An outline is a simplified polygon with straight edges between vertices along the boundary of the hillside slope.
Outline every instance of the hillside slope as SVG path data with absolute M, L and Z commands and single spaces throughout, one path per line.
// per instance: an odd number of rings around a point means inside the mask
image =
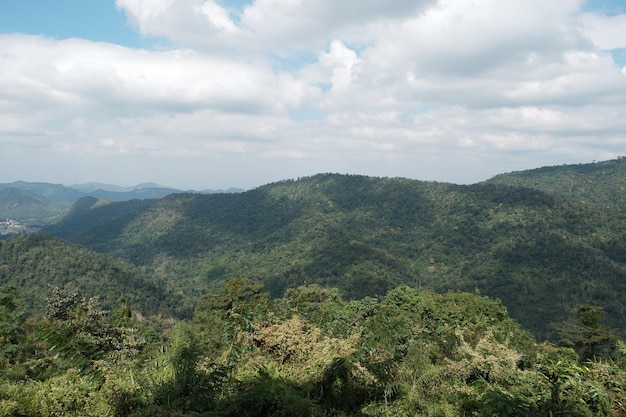
M 36 218 L 40 224 L 50 222 L 62 215 L 64 207 L 54 203 L 42 196 L 31 192 L 15 188 L 4 188 L 0 190 L 0 220 L 9 219 L 14 219 L 23 222 L 29 222 Z
M 86 188 L 76 189 L 58 184 L 54 184 L 42 182 L 34 182 L 16 181 L 12 183 L 0 183 L 0 221 L 7 219 L 17 220 L 35 229 L 42 225 L 48 225 L 57 220 L 75 203 L 82 199 L 88 199 L 115 201 L 144 200 L 159 198 L 178 191 L 173 189 L 161 187 L 155 184 L 144 184 L 128 189 L 121 188 L 110 190 Z
M 579 302 L 603 305 L 613 326 L 626 329 L 626 317 L 623 310 L 626 298 L 626 217 L 623 213 L 588 203 L 531 189 L 492 184 L 464 186 L 408 180 L 324 174 L 298 180 L 270 184 L 241 194 L 219 195 L 177 194 L 153 201 L 143 207 L 132 207 L 126 203 L 116 203 L 85 210 L 72 221 L 50 230 L 75 242 L 148 268 L 161 279 L 174 283 L 186 297 L 193 297 L 205 291 L 218 288 L 225 279 L 237 277 L 263 281 L 272 294 L 279 296 L 287 288 L 314 283 L 339 287 L 347 297 L 358 298 L 368 295 L 380 295 L 401 283 L 437 291 L 458 290 L 479 291 L 489 296 L 501 298 L 513 317 L 542 338 L 552 335 L 549 323 L 562 321 Z M 112 211 L 125 214 L 93 227 L 85 219 L 105 216 Z
M 80 199 L 71 206 L 64 217 L 54 224 L 47 227 L 44 231 L 53 234 L 58 237 L 85 244 L 84 239 L 79 236 L 87 231 L 87 235 L 95 235 L 96 240 L 106 239 L 106 230 L 95 231 L 100 227 L 107 229 L 110 223 L 127 216 L 132 216 L 137 212 L 155 203 L 155 200 L 132 200 L 121 203 L 114 204 L 109 200 L 88 196 Z
M 604 207 L 626 211 L 626 158 L 587 164 L 581 164 L 547 167 L 498 175 L 487 181 L 488 183 L 530 188 L 540 190 L 548 193 L 585 201 Z
M 52 237 L 31 234 L 22 236 L 16 236 L 0 242 L 0 286 L 8 285 L 16 288 L 21 295 L 29 303 L 25 307 L 29 313 L 42 312 L 46 305 L 46 298 L 50 296 L 52 286 L 71 291 L 79 290 L 82 295 L 88 298 L 98 296 L 104 308 L 112 309 L 118 306 L 122 298 L 131 302 L 134 307 L 145 314 L 168 313 L 176 312 L 184 313 L 180 300 L 165 291 L 138 268 Z

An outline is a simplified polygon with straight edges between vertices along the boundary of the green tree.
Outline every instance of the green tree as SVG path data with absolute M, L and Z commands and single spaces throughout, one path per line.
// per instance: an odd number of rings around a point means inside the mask
M 0 287 L 0 364 L 6 365 L 16 357 L 19 351 L 19 346 L 22 335 L 20 325 L 22 321 L 22 314 L 18 308 L 18 303 L 15 288 L 9 287 Z
M 48 307 L 45 317 L 48 321 L 42 332 L 42 336 L 48 345 L 50 350 L 59 356 L 69 366 L 75 368 L 80 372 L 102 382 L 103 378 L 101 370 L 95 365 L 96 361 L 103 361 L 115 359 L 115 354 L 124 351 L 123 335 L 119 328 L 113 326 L 109 320 L 107 312 L 100 307 L 97 298 L 86 299 L 80 298 L 78 292 L 67 292 L 54 287 L 48 301 Z
M 207 411 L 215 405 L 215 397 L 221 390 L 223 386 L 230 376 L 229 367 L 218 364 L 212 359 L 207 357 L 206 341 L 193 323 L 185 322 L 179 322 L 168 339 L 167 358 L 173 372 L 173 378 L 157 388 L 155 395 L 156 401 L 169 409 L 199 412 Z
M 254 321 L 264 320 L 270 307 L 269 294 L 263 290 L 263 286 L 258 283 L 250 283 L 240 278 L 228 280 L 224 283 L 224 294 L 218 294 L 208 293 L 198 301 L 194 315 L 194 321 L 198 330 L 204 333 L 204 339 L 208 342 L 208 353 L 217 354 L 227 347 L 229 352 L 225 357 L 236 360 L 237 352 L 235 348 L 239 337 L 254 330 Z
M 572 346 L 576 350 L 583 361 L 598 358 L 604 358 L 611 357 L 615 351 L 616 343 L 619 339 L 617 332 L 613 329 L 603 325 L 604 315 L 603 309 L 589 304 L 580 304 L 576 308 L 573 318 L 561 326 L 558 330 L 558 332 L 562 339 L 560 344 Z

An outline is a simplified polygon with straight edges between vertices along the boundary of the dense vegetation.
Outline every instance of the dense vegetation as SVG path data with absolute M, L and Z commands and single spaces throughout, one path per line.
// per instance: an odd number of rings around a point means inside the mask
M 0 189 L 0 220 L 11 219 L 17 220 L 21 222 L 27 222 L 36 226 L 50 223 L 60 218 L 67 206 L 49 201 L 45 197 L 19 189 L 11 188 Z
M 464 186 L 439 183 L 328 174 L 271 184 L 240 194 L 176 194 L 156 200 L 134 200 L 120 203 L 89 197 L 78 200 L 64 218 L 46 230 L 50 235 L 26 235 L 0 240 L 0 416 L 385 416 L 626 416 L 626 309 L 626 220 L 622 194 L 626 179 L 626 162 L 622 159 L 586 166 L 565 166 L 499 176 L 486 183 Z
M 466 186 L 398 179 L 326 174 L 271 184 L 241 194 L 217 195 L 178 194 L 151 201 L 101 204 L 93 200 L 73 210 L 63 221 L 47 230 L 53 234 L 143 267 L 159 281 L 171 283 L 192 304 L 200 293 L 219 290 L 226 279 L 239 277 L 262 281 L 272 296 L 281 297 L 286 289 L 308 284 L 337 287 L 348 300 L 382 295 L 399 284 L 440 292 L 451 290 L 476 291 L 503 301 L 511 315 L 540 339 L 556 337 L 550 323 L 564 320 L 579 303 L 602 305 L 612 326 L 626 330 L 626 239 L 626 214 L 619 209 L 525 187 L 487 183 Z
M 538 344 L 510 318 L 501 302 L 468 293 L 451 292 L 442 295 L 406 287 L 391 289 L 385 297 L 342 300 L 337 289 L 308 286 L 289 289 L 282 298 L 272 300 L 259 284 L 229 279 L 222 294 L 205 294 L 197 303 L 193 319 L 177 322 L 156 331 L 125 303 L 108 313 L 93 299 L 55 289 L 51 290 L 45 316 L 20 315 L 20 294 L 3 287 L 0 294 L 0 416 L 56 416 L 77 415 L 100 416 L 401 416 L 623 416 L 626 412 L 626 345 L 609 329 L 601 325 L 602 310 L 581 304 L 569 325 L 562 326 L 563 334 L 573 337 L 560 346 L 544 343 Z
M 79 291 L 86 297 L 99 297 L 103 306 L 110 309 L 118 304 L 123 297 L 145 313 L 156 314 L 189 313 L 193 307 L 187 307 L 186 312 L 180 298 L 167 292 L 166 283 L 156 283 L 139 268 L 49 236 L 31 234 L 11 238 L 0 242 L 0 285 L 14 287 L 25 301 L 23 308 L 30 313 L 40 313 L 44 311 L 51 288 L 57 287 L 65 291 Z
M 616 160 L 604 161 L 591 164 L 583 164 L 546 167 L 524 171 L 502 174 L 495 177 L 488 181 L 494 184 L 509 185 L 536 189 L 552 194 L 564 196 L 579 200 L 587 201 L 602 207 L 626 210 L 626 158 L 621 157 Z

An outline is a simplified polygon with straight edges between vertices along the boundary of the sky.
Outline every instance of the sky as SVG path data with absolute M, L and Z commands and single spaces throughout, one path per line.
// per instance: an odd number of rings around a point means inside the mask
M 256 0 L 1 0 L 0 5 L 0 183 L 18 180 L 73 184 L 93 181 L 128 186 L 149 181 L 181 189 L 252 188 L 271 182 L 330 172 L 469 184 L 481 181 L 501 173 L 547 166 L 608 160 L 626 155 L 626 0 Z

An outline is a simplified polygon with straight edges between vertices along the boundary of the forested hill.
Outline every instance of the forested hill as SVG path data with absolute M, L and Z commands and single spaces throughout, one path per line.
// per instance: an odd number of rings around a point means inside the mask
M 582 164 L 547 167 L 498 175 L 488 181 L 490 183 L 531 188 L 554 194 L 590 202 L 608 208 L 616 208 L 626 212 L 626 158 L 589 164 Z
M 23 221 L 28 221 L 32 219 L 39 219 L 41 223 L 49 222 L 56 217 L 57 219 L 63 214 L 63 209 L 44 197 L 27 191 L 14 188 L 0 188 L 0 222 L 8 218 Z
M 382 294 L 401 283 L 436 291 L 459 290 L 476 291 L 501 299 L 515 318 L 541 338 L 551 336 L 550 322 L 561 322 L 578 303 L 585 302 L 605 307 L 610 325 L 625 330 L 626 278 L 626 217 L 621 211 L 538 190 L 489 183 L 466 186 L 401 179 L 388 179 L 346 175 L 324 174 L 297 180 L 274 183 L 241 194 L 215 195 L 177 194 L 143 204 L 120 203 L 86 206 L 49 231 L 77 243 L 147 268 L 159 279 L 175 283 L 186 298 L 219 288 L 225 279 L 236 277 L 262 281 L 272 294 L 279 297 L 285 289 L 312 283 L 337 287 L 350 299 Z
M 47 299 L 55 287 L 68 292 L 79 291 L 81 295 L 88 298 L 97 296 L 104 308 L 113 309 L 120 305 L 121 300 L 131 303 L 132 307 L 145 314 L 174 314 L 183 310 L 180 300 L 168 293 L 163 287 L 152 281 L 140 268 L 62 241 L 53 237 L 32 234 L 12 237 L 4 241 L 0 240 L 0 287 L 6 286 L 16 288 L 25 301 L 24 308 L 30 313 L 40 313 L 44 311 Z

